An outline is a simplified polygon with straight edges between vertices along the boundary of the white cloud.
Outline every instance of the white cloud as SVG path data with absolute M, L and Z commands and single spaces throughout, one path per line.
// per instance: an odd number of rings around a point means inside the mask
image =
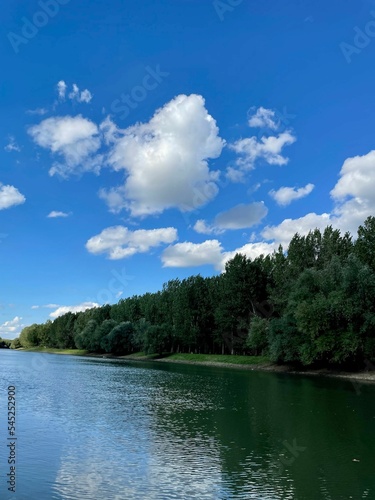
M 171 227 L 149 230 L 140 230 L 132 231 L 123 226 L 115 226 L 103 230 L 100 234 L 89 239 L 85 246 L 90 253 L 97 255 L 102 254 L 107 254 L 108 258 L 115 260 L 125 258 L 135 254 L 148 252 L 152 248 L 158 247 L 162 244 L 169 244 L 177 240 L 177 230 Z
M 296 232 L 302 236 L 307 235 L 309 231 L 317 228 L 321 230 L 324 230 L 326 226 L 331 224 L 332 222 L 330 214 L 326 213 L 319 215 L 315 213 L 310 213 L 300 218 L 294 219 L 284 219 L 284 221 L 278 225 L 272 226 L 266 226 L 261 233 L 261 236 L 267 240 L 273 240 L 277 243 L 281 243 L 285 249 Z
M 249 126 L 255 128 L 268 128 L 272 130 L 277 130 L 279 126 L 279 122 L 275 120 L 275 111 L 261 107 L 257 109 L 256 113 L 249 117 Z
M 210 264 L 214 265 L 216 268 L 220 267 L 223 249 L 220 242 L 217 240 L 208 240 L 199 244 L 188 242 L 180 243 L 170 246 L 164 250 L 161 258 L 164 267 L 185 267 L 198 266 Z
M 117 125 L 113 122 L 109 116 L 107 116 L 102 122 L 100 125 L 100 129 L 103 135 L 103 138 L 106 145 L 110 145 L 118 140 L 123 132 L 122 130 L 118 129 Z
M 241 157 L 236 162 L 238 166 L 244 170 L 249 170 L 254 169 L 256 161 L 263 160 L 270 165 L 284 165 L 288 163 L 289 159 L 282 155 L 284 147 L 291 145 L 297 140 L 290 130 L 275 136 L 263 137 L 259 140 L 255 136 L 248 138 L 242 139 L 228 146 Z
M 14 152 L 12 151 L 18 152 L 22 151 L 21 150 L 20 146 L 17 144 L 15 138 L 12 136 L 9 137 L 9 143 L 4 147 L 5 151 L 10 152 Z
M 37 108 L 33 110 L 27 110 L 26 113 L 32 115 L 38 115 L 42 116 L 48 113 L 48 109 L 44 108 Z
M 47 218 L 63 218 L 67 217 L 71 215 L 71 213 L 61 212 L 63 211 L 51 211 L 47 216 Z
M 87 89 L 86 89 L 81 92 L 78 86 L 74 83 L 72 87 L 72 91 L 70 92 L 68 96 L 70 100 L 74 100 L 81 103 L 82 102 L 88 103 L 92 100 L 92 96 L 91 92 Z
M 279 244 L 275 242 L 271 243 L 261 242 L 254 243 L 249 243 L 243 246 L 232 251 L 228 251 L 223 253 L 222 257 L 220 270 L 225 270 L 225 263 L 235 257 L 236 254 L 239 253 L 253 260 L 261 255 L 265 255 L 272 254 L 274 250 L 277 250 Z
M 349 231 L 355 238 L 356 236 L 358 227 L 363 224 L 367 217 L 371 215 L 373 216 L 375 212 L 375 205 L 370 200 L 361 198 L 353 198 L 340 205 L 335 206 L 332 212 L 332 225 L 344 232 Z
M 102 157 L 96 154 L 101 144 L 98 127 L 94 123 L 78 114 L 77 116 L 54 117 L 43 120 L 40 124 L 31 127 L 27 130 L 36 144 L 48 150 L 52 153 L 62 157 L 65 163 L 55 163 L 49 172 L 51 176 L 57 174 L 66 179 L 69 175 L 90 171 L 99 173 L 102 162 Z
M 61 306 L 57 305 L 59 304 L 48 304 L 44 305 L 33 305 L 31 308 L 31 309 L 36 310 L 42 308 L 55 309 Z
M 281 243 L 286 250 L 291 239 L 297 232 L 303 237 L 316 228 L 323 231 L 329 224 L 343 232 L 348 231 L 355 237 L 358 226 L 370 215 L 375 214 L 375 150 L 366 155 L 350 158 L 345 161 L 340 173 L 340 178 L 331 192 L 334 205 L 332 212 L 319 214 L 309 213 L 302 217 L 294 219 L 285 219 L 279 225 L 267 226 L 261 231 L 261 237 L 267 241 L 252 242 L 232 251 L 224 251 L 218 240 L 211 240 L 198 244 L 187 242 L 170 246 L 163 252 L 162 259 L 164 266 L 175 267 L 184 267 L 211 264 L 217 269 L 222 271 L 227 261 L 234 257 L 236 253 L 241 253 L 252 259 L 262 254 L 266 255 L 276 250 Z M 203 219 L 196 223 L 194 228 L 202 233 L 213 233 L 216 227 L 208 225 Z M 310 188 L 310 184 L 303 189 Z M 251 242 L 255 239 L 252 235 Z
M 208 225 L 205 220 L 201 219 L 197 221 L 196 220 L 195 226 L 194 224 L 193 228 L 197 233 L 209 235 L 210 234 L 219 234 L 224 232 L 224 231 L 220 229 L 213 226 Z
M 20 317 L 16 316 L 13 320 L 7 321 L 1 325 L 0 326 L 0 337 L 10 339 L 12 339 L 18 336 L 23 326 L 21 323 L 22 319 L 22 317 Z
M 68 98 L 72 100 L 79 99 L 79 90 L 78 86 L 74 83 L 72 87 L 73 90 L 69 93 Z
M 227 167 L 225 177 L 230 181 L 234 183 L 241 183 L 245 182 L 245 179 L 244 172 L 238 169 L 231 167 Z
M 61 306 L 59 307 L 49 315 L 51 318 L 56 319 L 56 318 L 65 314 L 69 312 L 74 313 L 82 312 L 93 308 L 100 307 L 100 304 L 93 302 L 84 302 L 84 303 L 74 306 Z
M 245 255 L 249 258 L 254 259 L 262 254 L 266 255 L 271 253 L 278 248 L 278 244 L 261 242 L 257 243 L 249 243 L 232 251 L 225 251 L 219 241 L 215 239 L 213 240 L 207 240 L 202 243 L 185 242 L 170 246 L 164 250 L 162 257 L 163 267 L 175 267 L 179 268 L 186 267 L 193 267 L 205 265 L 213 265 L 217 271 L 224 271 L 226 262 L 234 257 L 238 253 Z
M 309 183 L 304 187 L 300 188 L 292 187 L 282 187 L 277 190 L 270 190 L 269 194 L 277 203 L 278 205 L 283 206 L 287 206 L 293 201 L 303 198 L 307 196 L 312 192 L 314 188 L 314 184 Z
M 339 202 L 349 197 L 354 197 L 365 198 L 375 203 L 375 192 L 374 188 L 375 182 L 375 151 L 372 151 L 366 155 L 349 158 L 345 161 L 340 172 L 340 179 L 332 190 L 331 193 L 332 197 Z
M 375 211 L 375 151 L 372 151 L 365 155 L 348 158 L 344 163 L 340 172 L 340 178 L 331 192 L 331 196 L 335 203 L 333 214 L 340 228 L 355 234 L 359 225 L 370 215 L 374 215 Z
M 82 91 L 80 95 L 79 102 L 83 102 L 88 103 L 92 100 L 93 96 L 89 90 L 87 89 L 86 89 Z
M 23 204 L 26 200 L 25 196 L 20 193 L 18 189 L 13 186 L 9 185 L 4 185 L 0 183 L 0 210 L 6 209 L 18 205 Z
M 101 198 L 105 199 L 113 212 L 117 212 L 124 208 L 130 210 L 133 216 L 143 216 L 162 212 L 169 208 L 176 207 L 183 211 L 189 211 L 204 205 L 215 197 L 218 191 L 216 183 L 218 179 L 218 172 L 209 171 L 208 159 L 220 157 L 224 142 L 219 136 L 219 131 L 214 120 L 207 112 L 204 99 L 198 95 L 179 95 L 156 112 L 148 123 L 134 125 L 123 131 L 114 131 L 113 126 L 109 128 L 110 133 L 106 139 L 114 141 L 108 161 L 116 171 L 125 170 L 126 179 L 123 187 L 100 191 Z M 108 130 L 108 120 L 102 125 Z
M 65 99 L 67 87 L 66 83 L 62 80 L 57 83 L 57 88 L 58 96 L 60 100 L 64 100 Z
M 317 228 L 322 231 L 329 225 L 343 232 L 349 231 L 355 237 L 359 226 L 369 216 L 375 214 L 375 150 L 365 155 L 348 158 L 344 163 L 340 172 L 340 178 L 330 193 L 334 203 L 331 213 L 318 214 L 314 213 L 309 213 L 302 217 L 295 219 L 286 219 L 278 225 L 265 227 L 260 235 L 267 240 L 274 240 L 282 244 L 286 248 L 294 234 L 306 235 L 311 230 Z

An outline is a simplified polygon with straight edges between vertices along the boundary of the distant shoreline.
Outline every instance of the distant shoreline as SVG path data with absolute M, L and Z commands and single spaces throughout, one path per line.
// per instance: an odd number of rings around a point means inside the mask
M 351 381 L 358 383 L 375 383 L 375 371 L 350 372 L 324 369 L 300 369 L 287 365 L 278 365 L 268 361 L 265 357 L 247 356 L 214 355 L 192 354 L 175 354 L 159 356 L 160 355 L 146 355 L 143 353 L 137 353 L 129 355 L 120 355 L 90 353 L 84 350 L 41 348 L 22 349 L 16 349 L 18 351 L 65 355 L 71 355 L 97 358 L 116 359 L 120 360 L 141 362 L 150 361 L 192 365 L 210 366 L 245 370 L 302 375 L 328 377 L 338 378 Z M 232 360 L 236 362 L 229 362 Z

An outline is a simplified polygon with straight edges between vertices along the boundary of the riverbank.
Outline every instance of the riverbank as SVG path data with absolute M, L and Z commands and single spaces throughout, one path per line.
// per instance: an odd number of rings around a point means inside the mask
M 371 371 L 351 372 L 341 371 L 330 369 L 324 369 L 298 368 L 288 365 L 279 365 L 271 362 L 267 357 L 261 356 L 250 356 L 199 354 L 178 353 L 172 354 L 147 354 L 140 352 L 128 355 L 119 356 L 111 354 L 103 354 L 89 353 L 87 350 L 42 348 L 37 347 L 26 349 L 17 349 L 21 351 L 81 356 L 89 357 L 115 359 L 141 362 L 142 361 L 169 362 L 173 363 L 234 368 L 245 370 L 251 370 L 302 375 L 329 377 L 351 380 L 358 383 L 364 382 L 369 383 L 375 383 L 375 370 Z
M 33 348 L 22 348 L 16 349 L 17 351 L 32 352 L 44 353 L 53 354 L 71 355 L 80 356 L 84 356 L 88 354 L 88 350 L 68 349 L 60 349 L 41 347 L 35 347 Z
M 157 355 L 151 355 L 147 356 L 142 353 L 135 353 L 137 354 L 126 356 L 120 356 L 121 359 L 146 360 L 152 360 L 162 362 L 168 362 L 188 364 L 194 364 L 210 366 L 227 367 L 247 370 L 251 370 L 293 374 L 300 375 L 306 375 L 332 377 L 358 381 L 359 382 L 370 382 L 375 383 L 375 371 L 349 372 L 341 371 L 330 369 L 319 369 L 299 368 L 289 365 L 279 365 L 271 362 L 267 357 L 257 356 L 214 355 L 196 354 L 174 354 L 161 357 Z

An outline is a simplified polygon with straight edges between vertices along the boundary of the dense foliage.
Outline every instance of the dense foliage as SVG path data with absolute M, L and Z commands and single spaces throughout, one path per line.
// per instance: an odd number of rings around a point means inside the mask
M 343 234 L 329 226 L 322 232 L 316 228 L 306 236 L 294 235 L 286 253 L 281 246 L 271 255 L 261 256 L 253 260 L 238 254 L 226 264 L 225 272 L 218 276 L 204 278 L 199 275 L 182 280 L 177 279 L 167 282 L 161 291 L 127 298 L 114 305 L 106 305 L 79 313 L 68 313 L 42 325 L 35 324 L 25 328 L 13 346 L 87 349 L 93 352 L 124 354 L 140 351 L 151 353 L 178 352 L 267 355 L 275 362 L 286 363 L 351 365 L 359 367 L 375 359 L 375 218 L 370 216 L 358 230 L 358 237 L 354 244 L 349 233 Z
M 0 349 L 3 348 L 10 348 L 11 344 L 12 341 L 11 341 L 7 339 L 2 339 L 0 336 Z

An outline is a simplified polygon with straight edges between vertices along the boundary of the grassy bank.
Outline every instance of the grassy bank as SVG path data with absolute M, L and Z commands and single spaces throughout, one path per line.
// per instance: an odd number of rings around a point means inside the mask
M 205 365 L 208 366 L 216 366 L 232 368 L 239 368 L 247 370 L 258 370 L 272 372 L 278 372 L 289 373 L 297 375 L 309 375 L 324 376 L 340 378 L 362 382 L 371 382 L 375 383 L 375 371 L 351 372 L 340 371 L 329 369 L 298 368 L 287 365 L 279 365 L 272 363 L 266 356 L 249 356 L 206 354 L 171 353 L 157 354 L 147 354 L 143 352 L 139 352 L 128 355 L 118 356 L 110 354 L 102 354 L 90 353 L 86 350 L 70 349 L 59 349 L 36 347 L 37 348 L 18 349 L 22 351 L 45 353 L 72 355 L 100 358 L 118 359 L 138 361 L 150 361 Z
M 144 361 L 148 360 L 181 362 L 192 363 L 217 364 L 217 363 L 235 365 L 261 365 L 270 364 L 269 358 L 262 356 L 248 356 L 230 355 L 208 354 L 199 354 L 177 353 L 173 354 L 167 353 L 161 354 L 147 354 L 143 352 L 139 352 L 122 356 L 115 356 L 111 354 L 102 354 L 90 353 L 86 350 L 70 349 L 59 349 L 39 347 L 33 347 L 35 348 L 17 349 L 28 352 L 36 352 L 57 354 L 78 355 L 85 355 L 93 357 L 102 357 L 126 359 Z
M 89 352 L 87 350 L 69 349 L 60 349 L 41 347 L 35 347 L 33 348 L 28 348 L 16 349 L 18 350 L 28 352 L 32 352 L 49 353 L 56 354 L 75 355 L 85 355 Z
M 132 354 L 118 357 L 122 359 L 137 360 L 143 361 L 146 360 L 179 362 L 207 364 L 215 364 L 220 363 L 220 364 L 243 365 L 257 365 L 270 364 L 268 357 L 258 356 L 245 356 L 229 355 L 207 354 L 199 354 L 177 353 L 173 354 L 167 353 L 161 354 L 146 354 L 143 352 L 138 352 Z M 103 355 L 106 356 L 113 357 L 110 355 Z
M 281 373 L 287 373 L 295 375 L 303 375 L 329 377 L 340 378 L 360 382 L 370 382 L 375 383 L 375 371 L 350 372 L 334 370 L 329 368 L 321 369 L 307 367 L 303 368 L 290 365 L 281 365 L 273 363 L 266 356 L 249 356 L 229 355 L 207 354 L 195 354 L 179 353 L 173 354 L 167 353 L 161 354 L 146 354 L 143 352 L 139 352 L 128 355 L 119 356 L 96 354 L 88 354 L 88 356 L 104 358 L 102 357 L 138 361 L 149 361 L 166 362 L 212 366 L 236 368 L 247 370 L 263 371 Z
M 168 356 L 162 359 L 172 361 L 177 361 L 203 363 L 222 363 L 226 364 L 247 365 L 259 365 L 268 363 L 269 365 L 270 362 L 268 358 L 263 356 L 251 356 L 229 355 L 207 354 L 191 354 L 180 353 L 174 354 Z

